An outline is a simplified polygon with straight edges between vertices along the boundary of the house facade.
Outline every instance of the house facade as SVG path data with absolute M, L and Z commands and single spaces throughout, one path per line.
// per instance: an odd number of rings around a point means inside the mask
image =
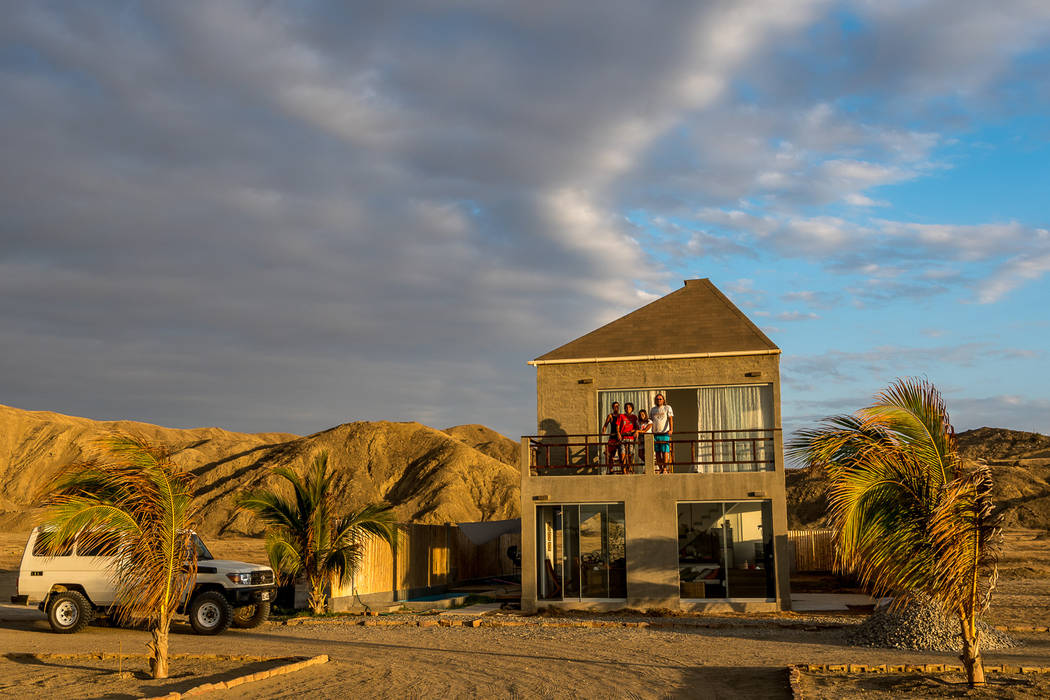
M 649 608 L 761 611 L 790 608 L 783 446 L 780 424 L 779 348 L 708 280 L 688 280 L 681 289 L 530 362 L 537 367 L 538 433 L 521 441 L 522 607 L 530 611 L 549 606 L 584 609 Z M 673 431 L 668 440 L 669 452 L 658 461 L 654 436 L 643 434 L 632 444 L 611 445 L 601 426 L 615 402 L 649 410 L 659 392 L 674 411 Z

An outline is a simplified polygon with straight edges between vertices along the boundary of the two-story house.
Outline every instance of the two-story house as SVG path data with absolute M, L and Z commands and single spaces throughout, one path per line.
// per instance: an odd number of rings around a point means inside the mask
M 783 446 L 780 425 L 779 348 L 707 279 L 687 280 L 684 287 L 530 362 L 537 370 L 538 435 L 524 437 L 521 444 L 522 606 L 526 611 L 548 606 L 596 610 L 621 608 L 724 609 L 759 611 L 790 608 Z M 614 402 L 651 410 L 659 392 L 674 411 L 673 430 L 658 464 L 653 435 L 640 435 L 635 445 L 611 446 L 602 425 Z

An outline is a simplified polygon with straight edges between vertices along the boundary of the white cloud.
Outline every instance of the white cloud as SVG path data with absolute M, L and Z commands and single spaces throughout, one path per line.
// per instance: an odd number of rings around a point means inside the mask
M 1030 280 L 1037 279 L 1050 272 L 1050 249 L 1035 254 L 1021 255 L 1010 259 L 1003 265 L 989 278 L 981 282 L 978 291 L 978 300 L 982 303 L 994 303 L 1013 290 Z

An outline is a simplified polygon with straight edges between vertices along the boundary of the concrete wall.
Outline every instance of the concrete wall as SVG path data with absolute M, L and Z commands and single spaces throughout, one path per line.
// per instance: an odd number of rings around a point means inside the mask
M 596 604 L 537 600 L 536 507 L 541 505 L 624 502 L 625 508 L 627 575 L 627 606 L 641 608 L 655 607 L 697 609 L 732 608 L 754 610 L 775 608 L 790 609 L 789 570 L 782 434 L 775 432 L 775 471 L 695 474 L 656 474 L 651 468 L 640 474 L 612 475 L 534 476 L 530 473 L 528 440 L 521 441 L 522 501 L 522 607 L 528 611 L 547 604 L 568 607 L 610 607 Z M 680 601 L 677 525 L 677 503 L 689 501 L 752 501 L 771 501 L 773 520 L 777 586 L 777 603 L 735 604 L 731 602 L 684 603 Z M 690 387 L 750 383 L 773 385 L 774 428 L 780 428 L 779 355 L 745 356 L 539 365 L 537 371 L 538 433 L 545 435 L 598 433 L 597 391 L 610 389 Z M 647 463 L 652 464 L 652 440 L 647 440 Z M 744 376 L 761 371 L 761 377 Z
M 602 390 L 650 388 L 659 389 L 720 385 L 773 384 L 774 426 L 780 427 L 780 405 L 779 354 L 679 359 L 546 364 L 537 366 L 537 422 L 539 434 L 548 435 L 597 433 L 599 429 L 597 393 Z M 747 378 L 746 373 L 761 372 L 761 376 Z

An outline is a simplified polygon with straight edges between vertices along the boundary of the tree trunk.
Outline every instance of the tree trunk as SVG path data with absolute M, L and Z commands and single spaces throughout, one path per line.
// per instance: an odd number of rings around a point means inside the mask
M 319 615 L 327 612 L 327 597 L 325 591 L 322 577 L 309 577 L 309 589 L 308 604 L 314 614 Z
M 151 655 L 149 661 L 150 671 L 154 679 L 164 679 L 168 677 L 168 638 L 170 623 L 170 617 L 162 616 L 159 620 L 155 621 L 151 629 L 152 639 L 147 645 Z
M 985 685 L 985 677 L 982 658 L 979 647 L 979 634 L 976 624 L 976 619 L 968 619 L 964 616 L 960 616 L 963 641 L 963 652 L 960 658 L 964 666 L 967 676 L 967 681 L 970 688 Z

